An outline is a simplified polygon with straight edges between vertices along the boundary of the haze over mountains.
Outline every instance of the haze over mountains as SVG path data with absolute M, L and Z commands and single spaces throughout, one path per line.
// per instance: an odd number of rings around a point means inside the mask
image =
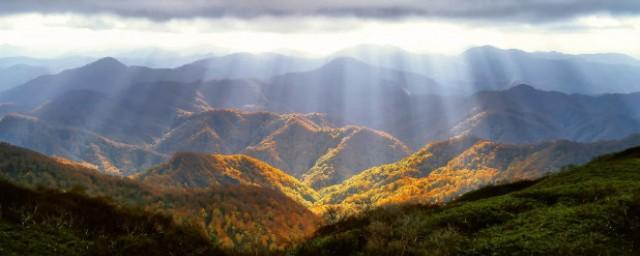
M 500 90 L 515 82 L 531 84 L 539 89 L 582 94 L 620 93 L 637 92 L 639 88 L 637 84 L 639 63 L 637 59 L 626 55 L 609 53 L 599 54 L 581 54 L 575 55 L 556 52 L 527 52 L 515 49 L 505 50 L 490 46 L 486 46 L 471 48 L 456 56 L 452 56 L 421 54 L 414 54 L 395 47 L 381 47 L 365 45 L 337 52 L 336 56 L 350 56 L 378 66 L 394 68 L 428 76 L 440 83 L 463 92 L 470 93 L 480 90 Z
M 222 1 L 188 0 L 84 0 L 80 1 L 0 0 L 0 256 L 96 256 L 119 255 L 170 256 L 282 256 L 417 256 L 542 255 L 547 256 L 640 255 L 640 0 L 563 0 L 408 0 L 336 1 L 252 0 Z
M 391 48 L 364 46 L 336 53 L 333 59 L 311 59 L 273 54 L 237 54 L 208 58 L 174 68 L 152 68 L 126 65 L 113 58 L 104 58 L 83 66 L 50 75 L 44 75 L 0 93 L 0 114 L 6 115 L 0 122 L 0 138 L 11 143 L 93 164 L 107 172 L 127 174 L 146 169 L 180 151 L 233 154 L 242 153 L 255 156 L 311 184 L 336 184 L 363 169 L 397 160 L 428 143 L 458 135 L 473 136 L 503 143 L 533 143 L 561 139 L 583 142 L 618 139 L 640 132 L 640 93 L 630 93 L 640 80 L 632 77 L 640 67 L 635 59 L 619 55 L 568 55 L 557 53 L 531 53 L 487 47 L 472 48 L 455 57 L 418 55 Z M 442 78 L 440 66 L 460 78 L 473 80 L 455 82 Z M 584 79 L 583 72 L 609 80 Z M 604 87 L 609 94 L 589 95 L 598 91 Z M 368 152 L 355 160 L 348 156 Z M 237 109 L 249 112 L 223 111 L 219 109 Z M 567 66 L 581 74 L 566 71 Z M 428 66 L 422 65 L 429 60 L 435 60 Z M 458 82 L 464 83 L 467 88 L 458 87 Z M 527 80 L 527 85 L 514 83 Z
M 29 188 L 42 187 L 65 191 L 81 190 L 89 196 L 106 196 L 125 206 L 143 206 L 144 210 L 169 214 L 176 223 L 192 225 L 216 246 L 246 252 L 279 250 L 301 242 L 338 214 L 357 214 L 372 207 L 402 204 L 443 204 L 484 186 L 535 179 L 560 171 L 567 165 L 586 163 L 595 157 L 640 145 L 640 62 L 628 56 L 611 54 L 571 55 L 556 53 L 531 53 L 487 47 L 472 48 L 457 56 L 419 55 L 388 47 L 361 46 L 318 59 L 282 55 L 237 53 L 178 64 L 190 58 L 175 60 L 176 67 L 139 66 L 141 60 L 115 58 L 42 60 L 18 58 L 0 60 L 0 72 L 12 74 L 1 78 L 6 90 L 0 91 L 0 141 L 0 177 Z

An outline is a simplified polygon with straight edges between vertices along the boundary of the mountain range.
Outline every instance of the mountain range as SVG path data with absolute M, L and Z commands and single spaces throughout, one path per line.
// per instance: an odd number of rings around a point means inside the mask
M 110 197 L 117 203 L 130 207 L 143 205 L 145 210 L 170 214 L 180 223 L 194 225 L 217 246 L 244 252 L 277 250 L 299 243 L 327 221 L 331 221 L 335 213 L 351 215 L 373 207 L 410 203 L 443 204 L 456 199 L 467 192 L 483 187 L 539 178 L 560 171 L 563 166 L 584 163 L 599 155 L 616 151 L 640 144 L 638 135 L 622 140 L 587 144 L 563 141 L 529 145 L 516 145 L 502 144 L 471 137 L 460 137 L 427 145 L 417 152 L 397 162 L 368 169 L 338 184 L 316 190 L 298 179 L 260 160 L 244 155 L 229 155 L 194 153 L 177 153 L 165 162 L 129 177 L 106 175 L 89 165 L 61 158 L 51 158 L 32 151 L 7 144 L 0 144 L 0 172 L 2 179 L 30 188 L 45 188 L 66 191 L 80 191 L 91 197 Z
M 377 67 L 351 58 L 338 58 L 323 64 L 319 60 L 299 65 L 300 69 L 278 69 L 272 73 L 266 72 L 279 62 L 290 63 L 283 67 L 296 66 L 303 59 L 278 55 L 257 55 L 237 54 L 223 57 L 207 59 L 173 69 L 157 69 L 125 65 L 112 58 L 106 58 L 82 67 L 57 74 L 43 76 L 0 94 L 0 114 L 19 111 L 25 113 L 40 112 L 42 116 L 46 116 L 82 124 L 83 128 L 120 140 L 149 143 L 162 136 L 178 117 L 181 112 L 198 112 L 215 108 L 235 108 L 253 111 L 260 110 L 283 113 L 325 113 L 338 126 L 354 124 L 370 127 L 390 133 L 415 150 L 427 142 L 445 139 L 452 135 L 472 134 L 489 139 L 512 143 L 528 143 L 554 139 L 566 139 L 589 142 L 604 139 L 617 139 L 638 131 L 637 93 L 592 95 L 563 93 L 564 89 L 544 92 L 542 82 L 530 84 L 537 89 L 525 86 L 508 87 L 510 82 L 485 82 L 503 89 L 487 91 L 478 86 L 471 95 L 455 95 L 447 91 L 451 85 L 438 82 L 426 75 L 394 69 Z M 239 75 L 220 76 L 207 74 L 228 73 L 222 68 L 237 62 L 250 69 L 258 69 L 275 76 L 261 75 L 262 80 L 243 78 Z M 78 114 L 60 110 L 67 106 L 74 106 L 74 97 L 96 101 Z M 549 57 L 550 54 L 518 52 L 519 54 L 542 59 L 578 59 L 585 62 L 590 58 Z M 485 47 L 469 50 L 501 55 L 514 52 Z M 622 64 L 590 60 L 601 65 L 620 65 L 634 67 L 629 61 Z M 550 111 L 558 114 L 550 117 L 539 116 Z M 542 112 L 537 106 L 553 106 Z M 59 111 L 67 115 L 85 115 L 56 117 Z M 577 84 L 576 80 L 557 84 Z M 568 119 L 558 115 L 572 115 Z M 117 122 L 118 127 L 108 127 Z
M 398 48 L 386 46 L 362 45 L 337 52 L 332 56 L 353 57 L 375 66 L 394 68 L 431 77 L 439 83 L 445 85 L 452 91 L 471 93 L 481 90 L 501 90 L 515 83 L 523 83 L 534 84 L 539 89 L 571 93 L 587 94 L 618 93 L 640 92 L 638 85 L 638 68 L 640 68 L 640 61 L 630 56 L 612 53 L 592 54 L 567 54 L 556 52 L 527 52 L 515 49 L 502 49 L 491 46 L 483 46 L 470 48 L 458 55 L 419 54 L 408 52 Z
M 113 58 L 104 58 L 90 64 L 56 74 L 42 76 L 0 94 L 0 114 L 6 115 L 0 122 L 0 139 L 43 152 L 93 164 L 103 171 L 119 174 L 131 174 L 150 167 L 180 151 L 252 155 L 277 167 L 317 188 L 338 183 L 366 168 L 395 161 L 428 143 L 456 136 L 473 136 L 501 143 L 536 143 L 560 139 L 584 142 L 618 139 L 640 132 L 640 93 L 588 95 L 546 91 L 522 84 L 503 90 L 479 91 L 467 96 L 438 93 L 444 86 L 427 76 L 394 69 L 376 67 L 351 58 L 337 58 L 326 63 L 279 55 L 235 55 L 210 58 L 172 69 L 161 69 L 126 65 Z M 218 80 L 201 80 L 209 74 L 225 74 L 224 67 L 240 62 L 263 80 L 239 78 L 240 72 Z M 501 50 L 485 47 L 470 50 L 504 54 Z M 269 69 L 281 62 L 290 63 L 277 70 Z M 548 56 L 543 59 L 566 59 L 570 57 Z M 226 112 L 220 109 L 239 109 L 246 112 Z M 350 155 L 361 155 L 355 161 Z
M 356 126 L 337 128 L 332 127 L 324 115 L 301 115 L 295 114 L 281 115 L 265 112 L 244 112 L 228 110 L 212 110 L 194 114 L 182 116 L 180 120 L 175 121 L 175 125 L 153 144 L 130 144 L 111 139 L 95 132 L 63 125 L 73 123 L 65 120 L 54 122 L 43 120 L 37 117 L 18 114 L 9 114 L 0 121 L 0 139 L 37 150 L 46 154 L 60 156 L 92 164 L 105 172 L 123 175 L 132 174 L 151 167 L 167 159 L 174 153 L 184 151 L 231 154 L 243 153 L 263 160 L 298 178 L 304 177 L 305 182 L 317 187 L 337 183 L 354 174 L 358 170 L 397 160 L 409 154 L 411 149 L 387 133 Z M 49 119 L 55 115 L 46 115 Z
M 107 209 L 122 207 L 124 212 L 109 212 L 127 220 L 137 206 L 145 215 L 167 214 L 157 227 L 191 230 L 217 247 L 251 255 L 277 251 L 315 237 L 290 253 L 306 254 L 304 250 L 326 249 L 322 241 L 341 243 L 337 237 L 326 238 L 336 230 L 358 229 L 361 222 L 338 226 L 358 218 L 385 223 L 371 209 L 406 209 L 395 205 L 421 205 L 430 209 L 474 198 L 474 191 L 536 186 L 588 162 L 597 157 L 640 145 L 640 61 L 627 56 L 612 54 L 575 55 L 499 49 L 487 46 L 470 49 L 457 56 L 414 54 L 390 47 L 361 46 L 316 59 L 276 54 L 234 54 L 169 62 L 159 58 L 151 62 L 177 64 L 143 66 L 135 56 L 121 60 L 109 57 L 96 60 L 75 58 L 42 61 L 20 58 L 0 59 L 0 175 L 0 188 L 39 198 L 53 190 L 52 200 L 67 202 L 66 196 Z M 0 222 L 0 227 L 14 227 L 19 222 Z M 378 241 L 391 240 L 395 233 L 373 232 L 389 234 Z M 120 232 L 107 235 L 122 239 Z M 76 226 L 65 230 L 77 233 Z M 598 168 L 609 162 L 596 162 Z M 76 209 L 65 204 L 65 211 Z M 50 235 L 36 233 L 51 240 Z M 493 252 L 481 246 L 482 252 Z

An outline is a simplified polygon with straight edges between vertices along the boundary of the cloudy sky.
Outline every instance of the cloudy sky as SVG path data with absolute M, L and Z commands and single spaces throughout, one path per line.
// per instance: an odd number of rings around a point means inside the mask
M 361 44 L 391 45 L 415 52 L 454 54 L 473 46 L 486 45 L 535 51 L 559 51 L 573 53 L 618 52 L 640 57 L 640 0 L 367 0 L 330 0 L 316 1 L 272 0 L 86 0 L 1 0 L 0 5 L 0 55 L 24 54 L 40 56 L 52 56 L 64 54 L 108 54 L 113 52 L 148 48 L 172 50 L 187 54 L 197 52 L 247 51 L 251 52 L 282 51 L 300 52 L 315 55 L 327 54 L 340 49 Z

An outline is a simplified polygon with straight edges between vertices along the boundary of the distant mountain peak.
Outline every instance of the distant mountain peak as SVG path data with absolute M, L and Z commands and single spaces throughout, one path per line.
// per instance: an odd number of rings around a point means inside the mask
M 532 86 L 527 84 L 521 83 L 522 84 L 518 84 L 506 90 L 507 91 L 541 91 Z
M 503 49 L 490 45 L 482 45 L 480 46 L 472 47 L 467 50 L 501 50 Z
M 368 64 L 355 58 L 349 57 L 339 57 L 341 58 L 336 58 L 327 63 L 321 67 L 319 68 L 322 69 L 337 69 L 344 70 L 348 68 L 349 70 L 358 69 L 364 69 L 372 67 Z
M 514 94 L 512 93 L 521 94 L 525 94 L 542 93 L 547 92 L 525 83 L 516 83 L 510 87 L 502 90 L 487 90 L 478 92 L 476 95 L 492 94 Z
M 367 64 L 357 59 L 350 57 L 340 57 L 332 60 L 326 64 L 327 66 L 330 65 L 367 65 Z
M 184 65 L 187 66 L 193 65 L 200 66 L 207 66 L 213 64 L 228 63 L 229 61 L 234 62 L 253 62 L 257 63 L 283 60 L 288 58 L 293 59 L 297 57 L 292 57 L 284 54 L 269 52 L 258 53 L 242 52 L 238 52 L 220 56 L 214 56 L 201 59 L 197 60 L 194 62 Z
M 484 45 L 482 46 L 473 47 L 466 49 L 463 53 L 463 54 L 467 54 L 481 52 L 492 52 L 501 51 L 503 50 L 494 46 L 488 45 Z
M 352 57 L 341 57 L 331 60 L 320 67 L 315 71 L 328 72 L 345 72 L 343 73 L 349 72 L 351 73 L 364 72 L 374 67 L 362 61 Z
M 486 54 L 526 54 L 526 52 L 521 50 L 515 49 L 506 49 L 500 48 L 490 45 L 485 45 L 483 46 L 473 47 L 468 49 L 464 51 L 462 55 Z
M 127 66 L 115 58 L 111 57 L 105 57 L 100 59 L 85 66 L 85 68 L 89 68 L 108 69 L 122 69 L 127 67 Z

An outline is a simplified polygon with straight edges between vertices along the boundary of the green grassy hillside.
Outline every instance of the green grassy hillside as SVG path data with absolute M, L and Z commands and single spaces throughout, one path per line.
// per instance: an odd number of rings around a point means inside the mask
M 638 255 L 640 251 L 640 148 L 634 148 L 620 153 L 599 158 L 585 165 L 571 168 L 536 181 L 487 188 L 476 191 L 444 206 L 391 206 L 369 211 L 359 216 L 346 219 L 320 229 L 313 238 L 297 248 L 292 254 L 299 255 Z
M 154 214 L 138 209 L 117 206 L 107 199 L 99 198 L 90 198 L 76 191 L 63 193 L 52 190 L 35 190 L 19 187 L 0 180 L 0 255 L 39 255 L 155 255 L 224 255 L 223 252 L 213 247 L 206 236 L 194 228 L 175 224 L 169 216 Z

